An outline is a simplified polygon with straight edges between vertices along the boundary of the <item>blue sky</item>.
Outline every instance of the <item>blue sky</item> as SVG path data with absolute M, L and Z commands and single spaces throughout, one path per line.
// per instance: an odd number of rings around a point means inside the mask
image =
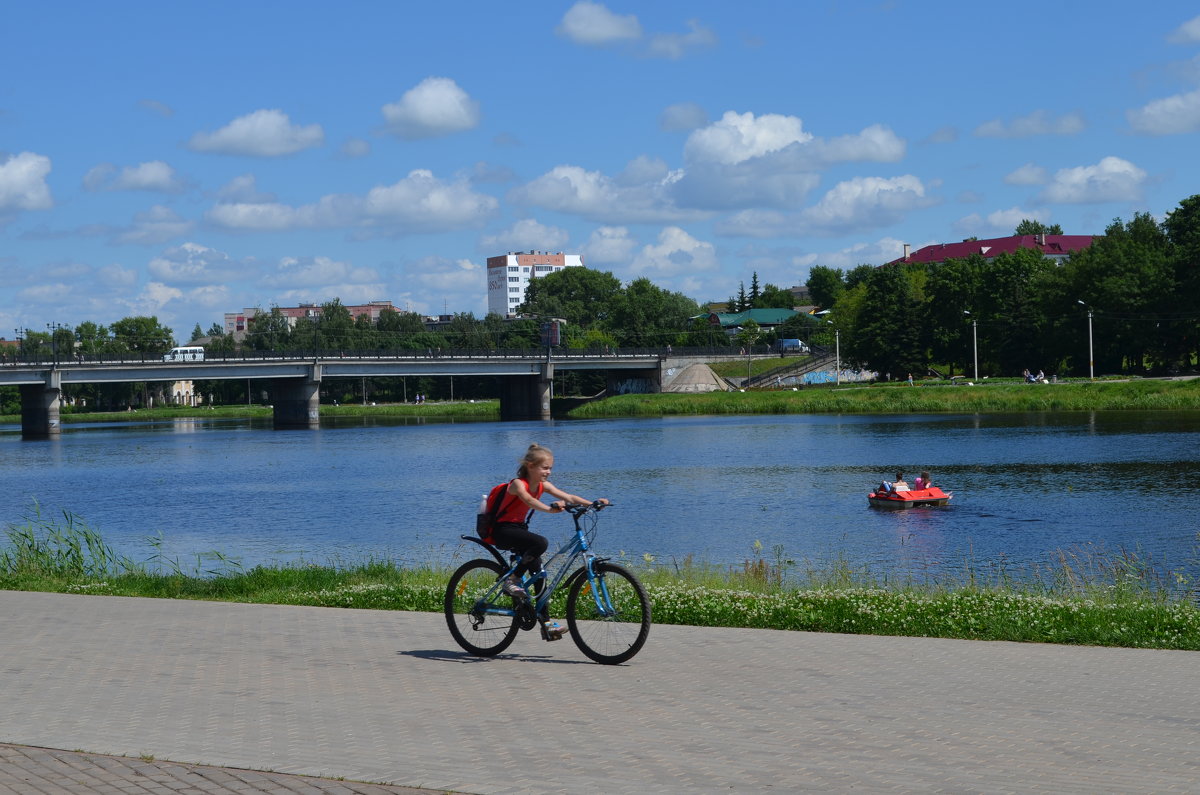
M 1147 211 L 1160 218 L 1200 188 L 1200 6 L 1181 2 L 746 2 L 404 3 L 216 2 L 7 3 L 0 65 L 0 337 L 19 329 L 155 314 L 182 339 L 244 307 L 390 299 L 400 308 L 430 314 L 486 311 L 485 258 L 527 249 L 582 253 L 587 264 L 629 281 L 640 276 L 700 300 L 725 300 L 752 276 L 785 287 L 804 282 L 812 264 L 848 268 L 898 257 L 903 246 L 1010 234 L 1022 217 L 1060 224 L 1067 234 L 1099 234 L 1111 220 Z

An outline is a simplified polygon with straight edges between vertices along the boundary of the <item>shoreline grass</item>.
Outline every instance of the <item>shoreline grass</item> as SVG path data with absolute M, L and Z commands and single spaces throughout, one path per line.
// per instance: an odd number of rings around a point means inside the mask
M 773 562 L 762 558 L 760 549 L 738 569 L 688 561 L 666 565 L 628 560 L 648 588 L 656 623 L 769 629 L 1186 650 L 1200 650 L 1200 614 L 1194 586 L 1165 590 L 1160 576 L 1129 554 L 1109 559 L 1098 568 L 1064 556 L 1053 574 L 1023 582 L 1009 577 L 991 584 L 970 576 L 962 583 L 881 582 L 838 561 L 797 573 L 777 547 Z M 452 567 L 433 564 L 410 566 L 375 560 L 344 566 L 303 564 L 260 566 L 246 570 L 218 555 L 217 569 L 189 571 L 154 554 L 149 561 L 167 568 L 159 571 L 115 552 L 78 518 L 65 513 L 63 522 L 45 520 L 36 512 L 25 524 L 6 528 L 7 544 L 0 544 L 0 589 L 350 608 L 441 612 L 444 588 Z M 551 609 L 561 616 L 561 603 Z
M 1052 385 L 1032 385 L 1017 383 L 970 386 L 909 387 L 905 385 L 858 385 L 807 387 L 796 390 L 759 390 L 694 394 L 661 393 L 621 395 L 581 405 L 568 413 L 570 418 L 653 417 L 686 415 L 860 413 L 1011 413 L 1051 411 L 1200 410 L 1200 378 L 1182 381 L 1148 380 L 1061 383 Z

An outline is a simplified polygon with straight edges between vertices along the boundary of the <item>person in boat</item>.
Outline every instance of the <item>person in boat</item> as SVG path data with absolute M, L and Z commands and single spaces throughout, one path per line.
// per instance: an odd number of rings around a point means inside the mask
M 929 472 L 927 471 L 922 471 L 920 475 L 914 480 L 914 490 L 922 490 L 930 488 L 931 484 Z
M 892 482 L 891 486 L 891 490 L 895 492 L 902 491 L 910 491 L 910 486 L 904 479 L 903 472 L 897 472 L 895 481 Z

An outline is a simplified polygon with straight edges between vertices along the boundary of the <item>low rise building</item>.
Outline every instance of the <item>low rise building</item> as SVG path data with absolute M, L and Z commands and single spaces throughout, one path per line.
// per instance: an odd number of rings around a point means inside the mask
M 313 303 L 302 303 L 295 307 L 273 307 L 268 310 L 257 308 L 245 308 L 242 312 L 224 313 L 224 333 L 239 342 L 244 340 L 250 321 L 261 312 L 266 313 L 276 310 L 288 320 L 289 327 L 294 328 L 298 319 L 321 317 L 322 305 Z M 344 305 L 354 319 L 366 315 L 374 325 L 384 310 L 396 311 L 390 300 L 377 300 L 359 305 Z
M 533 251 L 525 252 L 513 252 L 487 258 L 488 313 L 504 317 L 514 313 L 516 307 L 523 303 L 531 280 L 570 267 L 583 267 L 583 255 Z
M 958 243 L 931 244 L 912 252 L 910 244 L 904 244 L 903 256 L 885 264 L 889 265 L 915 263 L 937 264 L 950 259 L 962 259 L 972 255 L 978 255 L 989 260 L 1001 254 L 1014 252 L 1020 249 L 1038 249 L 1048 258 L 1060 263 L 1069 257 L 1072 252 L 1090 247 L 1097 236 L 1089 235 L 1063 235 L 1038 234 L 1034 235 L 1016 235 L 1002 238 L 966 240 Z

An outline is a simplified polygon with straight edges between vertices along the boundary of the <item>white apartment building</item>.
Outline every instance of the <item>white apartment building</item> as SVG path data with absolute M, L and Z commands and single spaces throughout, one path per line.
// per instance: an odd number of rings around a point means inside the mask
M 583 255 L 529 251 L 504 254 L 487 258 L 488 313 L 504 317 L 512 314 L 515 308 L 525 300 L 526 292 L 531 279 L 561 270 L 566 267 L 583 266 Z

